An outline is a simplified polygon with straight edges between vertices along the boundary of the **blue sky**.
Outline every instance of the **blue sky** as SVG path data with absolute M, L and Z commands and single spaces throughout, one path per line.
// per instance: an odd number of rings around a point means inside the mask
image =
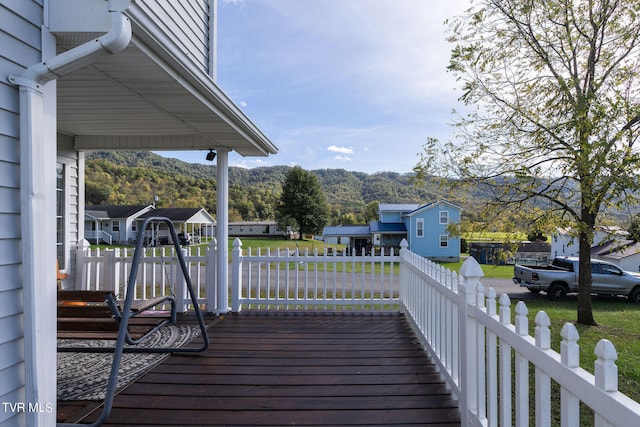
M 230 165 L 250 168 L 258 166 L 299 165 L 306 169 L 338 168 L 369 173 L 383 171 L 410 172 L 417 161 L 417 156 L 428 136 L 447 141 L 452 136 L 451 109 L 459 107 L 460 84 L 446 71 L 451 47 L 445 40 L 445 20 L 459 14 L 470 6 L 469 0 L 218 0 L 218 84 L 280 150 L 276 156 L 253 158 L 230 154 Z M 161 154 L 191 162 L 205 162 L 202 152 L 171 152 Z

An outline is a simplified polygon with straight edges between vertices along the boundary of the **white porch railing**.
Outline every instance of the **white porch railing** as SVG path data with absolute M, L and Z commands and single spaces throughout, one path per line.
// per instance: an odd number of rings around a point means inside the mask
M 141 257 L 136 280 L 134 301 L 152 298 L 163 295 L 175 295 L 177 311 L 182 312 L 189 310 L 191 302 L 175 251 L 174 247 L 147 247 Z M 113 290 L 120 299 L 125 299 L 134 248 L 117 248 L 105 250 L 96 249 L 92 250 L 86 245 L 78 248 L 77 259 L 76 289 L 99 290 Z M 194 247 L 183 248 L 184 254 L 192 284 L 200 304 L 209 307 L 215 307 L 215 272 L 211 270 L 215 267 L 215 241 L 212 241 L 208 248 Z
M 95 230 L 91 231 L 91 230 L 86 232 L 85 238 L 92 240 L 94 240 L 99 243 L 102 241 L 107 242 L 105 243 L 109 245 L 113 244 L 113 239 L 112 235 L 107 232 L 103 230 Z
M 428 354 L 432 356 L 460 407 L 464 426 L 527 426 L 533 418 L 537 426 L 550 426 L 558 420 L 552 417 L 553 402 L 558 403 L 561 426 L 583 425 L 588 420 L 580 419 L 580 403 L 593 409 L 595 426 L 619 426 L 640 425 L 640 404 L 619 392 L 615 347 L 607 340 L 601 340 L 596 347 L 595 376 L 579 368 L 578 332 L 572 324 L 564 325 L 560 354 L 550 349 L 549 317 L 541 311 L 535 317 L 535 336 L 530 336 L 527 306 L 521 301 L 515 307 L 515 323 L 511 322 L 511 303 L 506 293 L 497 300 L 494 289 L 485 290 L 480 282 L 482 270 L 472 257 L 463 264 L 460 276 L 409 251 L 405 241 L 399 255 L 366 256 L 292 251 L 270 251 L 244 254 L 240 240 L 236 239 L 232 253 L 231 276 L 231 311 L 238 311 L 246 307 L 273 310 L 369 310 L 403 310 Z M 136 298 L 147 298 L 174 291 L 180 312 L 188 309 L 187 294 L 173 252 L 156 248 L 146 251 L 139 266 Z M 85 248 L 78 251 L 78 275 L 82 280 L 79 289 L 113 289 L 123 297 L 133 251 L 124 249 L 89 253 Z M 193 247 L 185 253 L 193 285 L 208 311 L 216 311 L 215 240 L 205 252 Z M 559 385 L 559 392 L 551 389 L 552 381 Z
M 584 404 L 593 410 L 595 426 L 623 426 L 640 425 L 640 404 L 618 391 L 617 353 L 611 342 L 605 339 L 599 341 L 595 349 L 596 358 L 594 376 L 579 367 L 578 332 L 572 324 L 566 324 L 561 331 L 562 340 L 560 354 L 550 349 L 549 317 L 542 311 L 535 316 L 535 337 L 530 336 L 526 306 L 521 300 L 515 307 L 515 324 L 511 324 L 511 305 L 508 295 L 502 294 L 497 308 L 495 291 L 491 288 L 485 291 L 479 280 L 483 274 L 477 262 L 471 257 L 461 267 L 460 276 L 405 249 L 401 249 L 401 293 L 402 305 L 424 347 L 436 361 L 444 378 L 459 401 L 463 426 L 510 426 L 514 420 L 516 426 L 530 426 L 530 414 L 538 427 L 555 425 L 557 418 L 552 419 L 552 402 L 559 402 L 560 426 L 582 426 L 589 421 L 580 418 L 580 403 Z M 560 391 L 552 393 L 551 380 L 559 384 Z M 534 371 L 534 377 L 530 377 L 530 366 Z
M 351 310 L 399 308 L 399 282 L 393 268 L 399 268 L 399 258 L 396 254 L 366 256 L 362 254 L 349 254 L 345 251 L 328 254 L 326 248 L 321 254 L 317 249 L 312 252 L 293 250 L 262 252 L 259 248 L 255 255 L 250 248 L 247 254 L 243 254 L 241 241 L 237 239 L 233 243 L 232 262 L 232 312 L 240 311 L 243 307 L 270 310 L 308 309 L 319 310 L 329 308 Z

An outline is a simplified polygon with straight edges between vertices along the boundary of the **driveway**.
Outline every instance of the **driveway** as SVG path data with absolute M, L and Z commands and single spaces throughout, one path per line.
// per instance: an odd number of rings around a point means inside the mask
M 535 298 L 536 299 L 541 297 L 540 294 L 534 294 L 527 290 L 527 288 L 518 286 L 510 279 L 481 278 L 481 282 L 485 288 L 493 287 L 496 292 L 497 297 L 505 293 L 509 296 L 512 301 L 516 301 Z M 545 294 L 542 295 L 546 298 Z

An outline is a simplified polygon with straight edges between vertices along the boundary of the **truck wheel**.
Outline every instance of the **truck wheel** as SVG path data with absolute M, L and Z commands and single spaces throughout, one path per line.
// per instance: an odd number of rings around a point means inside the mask
M 636 304 L 640 303 L 640 286 L 635 288 L 631 291 L 631 292 L 628 297 L 629 301 L 635 304 Z
M 547 295 L 549 299 L 553 301 L 557 301 L 561 300 L 565 298 L 567 294 L 567 290 L 566 289 L 563 285 L 557 284 L 552 284 L 547 290 Z

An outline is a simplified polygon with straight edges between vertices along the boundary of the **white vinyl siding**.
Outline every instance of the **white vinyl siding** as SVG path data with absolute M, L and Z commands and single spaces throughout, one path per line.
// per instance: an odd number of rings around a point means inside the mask
M 79 159 L 78 154 L 73 148 L 73 138 L 67 135 L 58 134 L 57 139 L 57 162 L 62 163 L 65 169 L 64 208 L 63 226 L 64 230 L 64 243 L 65 251 L 62 259 L 60 259 L 60 264 L 64 271 L 72 277 L 75 270 L 73 251 L 77 245 L 78 241 L 84 239 L 84 234 L 79 227 L 81 223 L 84 227 L 84 214 L 81 210 L 80 196 L 83 192 L 82 187 L 82 180 L 79 174 Z
M 211 76 L 215 75 L 210 68 L 213 44 L 214 29 L 210 28 L 213 21 L 210 15 L 210 4 L 216 0 L 194 0 L 180 1 L 158 0 L 139 0 L 134 4 L 155 23 L 168 37 L 171 41 L 176 43 L 180 51 L 185 52 L 190 59 L 199 67 Z

